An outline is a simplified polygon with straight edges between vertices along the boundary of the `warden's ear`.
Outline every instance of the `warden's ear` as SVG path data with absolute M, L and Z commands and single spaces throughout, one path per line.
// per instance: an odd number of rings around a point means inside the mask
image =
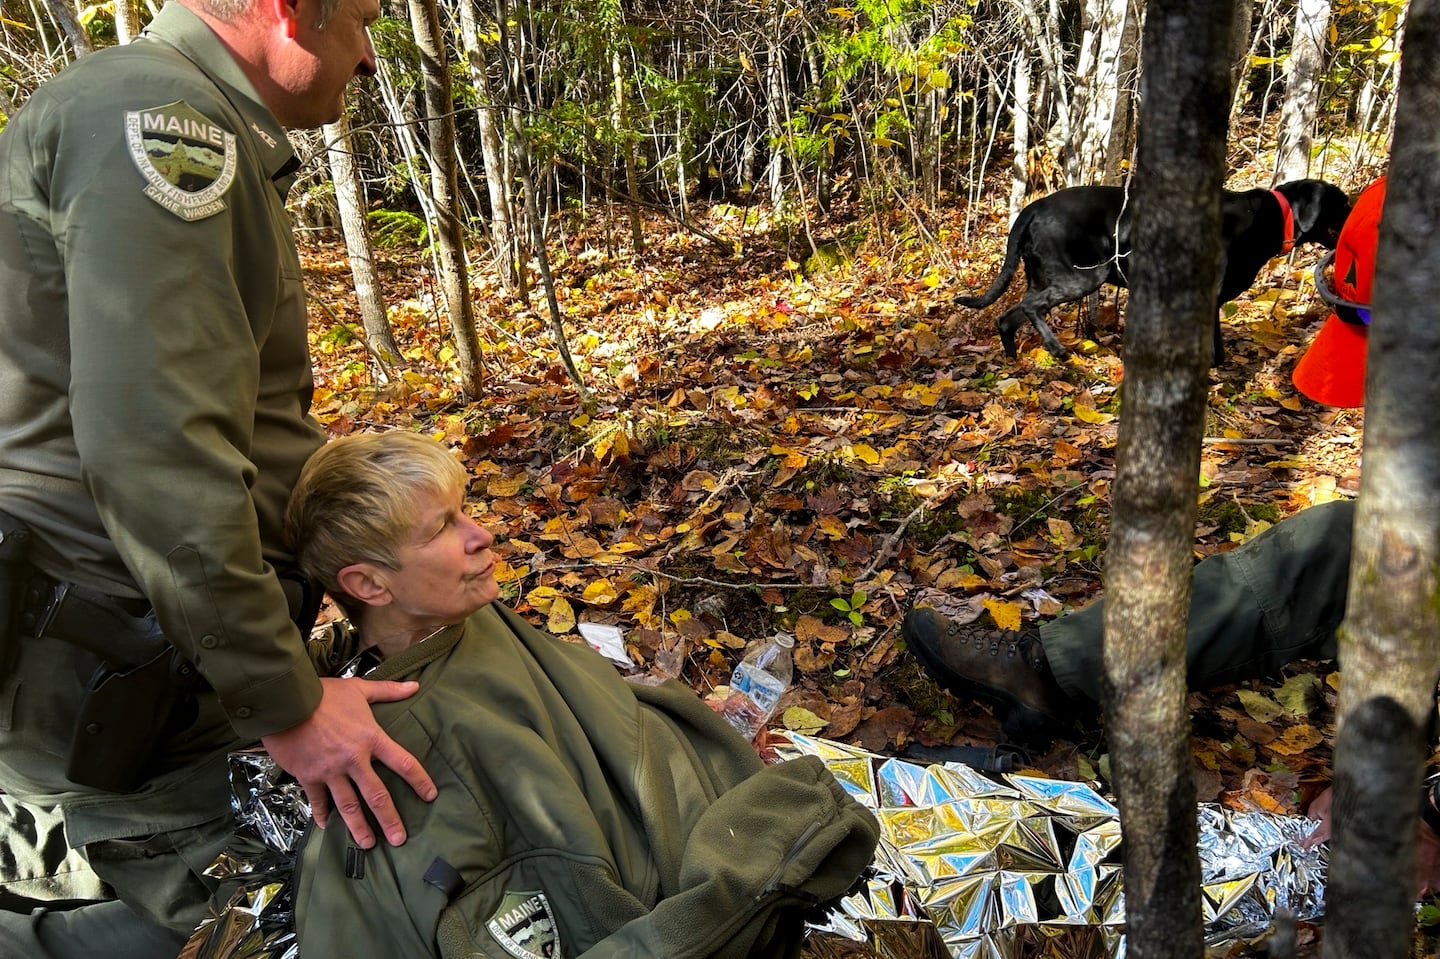
M 290 40 L 295 39 L 298 8 L 298 0 L 271 0 L 272 11 L 286 38 Z
M 357 600 L 371 606 L 384 606 L 389 604 L 393 598 L 387 585 L 382 571 L 371 563 L 361 562 L 344 567 L 337 572 L 337 583 L 345 593 Z

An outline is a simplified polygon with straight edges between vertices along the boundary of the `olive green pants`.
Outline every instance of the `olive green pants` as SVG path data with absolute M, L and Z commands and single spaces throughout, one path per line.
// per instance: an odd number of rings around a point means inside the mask
M 1283 520 L 1234 550 L 1207 557 L 1194 568 L 1186 641 L 1188 689 L 1211 688 L 1271 674 L 1296 659 L 1333 659 L 1337 653 L 1336 631 L 1346 610 L 1354 503 L 1347 500 L 1313 506 Z M 1104 604 L 1102 600 L 1040 627 L 1040 637 L 1051 671 L 1061 686 L 1072 698 L 1104 702 L 1102 650 Z
M 61 900 L 99 900 L 113 898 L 113 893 L 93 871 L 81 853 L 69 848 L 64 835 L 63 817 L 57 809 L 29 806 L 9 796 L 0 794 L 0 884 L 0 908 L 25 908 L 32 902 L 36 904 Z
M 61 641 L 25 639 L 13 672 L 0 687 L 0 788 L 7 794 L 0 806 L 0 845 L 8 851 L 0 860 L 0 959 L 111 959 L 172 959 L 206 912 L 217 884 L 203 874 L 233 835 L 225 755 L 236 743 L 213 692 L 201 696 L 199 717 L 190 729 L 170 740 L 158 758 L 155 775 L 132 794 L 115 794 L 77 786 L 65 778 L 66 757 L 85 683 L 97 664 L 91 655 Z
M 0 877 L 0 959 L 118 959 L 173 959 L 187 940 L 187 933 L 138 911 L 119 899 L 79 852 L 66 848 L 62 816 L 54 810 L 34 810 L 1 796 L 0 815 L 4 816 L 6 852 Z M 155 836 L 139 842 L 103 842 L 87 847 L 108 862 L 98 867 L 130 896 L 161 908 L 190 900 L 186 907 L 197 918 L 182 920 L 184 927 L 195 925 L 209 896 L 197 872 L 210 864 L 231 834 L 228 818 L 212 829 L 193 829 Z

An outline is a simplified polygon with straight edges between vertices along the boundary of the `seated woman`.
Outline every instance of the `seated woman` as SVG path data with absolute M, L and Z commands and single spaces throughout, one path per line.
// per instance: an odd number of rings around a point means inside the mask
M 358 957 L 782 957 L 799 951 L 803 909 L 844 894 L 872 860 L 878 824 L 813 757 L 765 767 L 745 740 L 683 684 L 631 685 L 592 649 L 542 633 L 498 602 L 492 536 L 465 513 L 466 472 L 439 443 L 411 433 L 383 433 L 339 438 L 315 453 L 302 474 L 287 512 L 287 530 L 303 569 L 341 605 L 378 663 L 366 678 L 419 681 L 419 691 L 403 701 L 373 705 L 378 722 L 423 764 L 439 788 L 428 805 L 397 780 L 388 782 L 410 837 L 404 845 L 360 849 L 341 826 L 311 830 L 298 863 L 296 918 L 301 954 Z

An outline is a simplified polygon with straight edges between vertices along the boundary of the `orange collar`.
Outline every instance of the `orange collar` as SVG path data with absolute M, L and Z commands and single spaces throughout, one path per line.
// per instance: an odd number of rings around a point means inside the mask
M 1285 254 L 1291 252 L 1295 244 L 1293 211 L 1286 196 L 1277 190 L 1271 190 L 1272 195 L 1276 198 L 1280 206 L 1284 223 L 1284 237 L 1280 253 Z

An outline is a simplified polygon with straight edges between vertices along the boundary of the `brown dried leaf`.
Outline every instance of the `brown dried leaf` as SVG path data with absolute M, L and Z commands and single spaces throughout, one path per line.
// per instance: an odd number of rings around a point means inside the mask
M 827 668 L 834 663 L 837 657 L 835 649 L 830 646 L 822 646 L 818 648 L 807 645 L 797 645 L 794 650 L 794 664 L 796 669 L 802 672 L 811 672 Z
M 1324 742 L 1324 736 L 1313 727 L 1307 724 L 1301 724 L 1286 729 L 1279 739 L 1268 744 L 1267 749 L 1273 753 L 1286 756 L 1298 755 Z
M 903 707 L 890 707 L 876 712 L 864 720 L 855 731 L 855 741 L 865 749 L 878 753 L 883 751 L 892 744 L 897 747 L 903 745 L 908 732 L 915 722 L 914 713 Z
M 1237 731 L 1247 739 L 1254 743 L 1263 745 L 1274 742 L 1279 735 L 1272 726 L 1266 724 L 1247 717 L 1243 717 L 1237 721 Z

